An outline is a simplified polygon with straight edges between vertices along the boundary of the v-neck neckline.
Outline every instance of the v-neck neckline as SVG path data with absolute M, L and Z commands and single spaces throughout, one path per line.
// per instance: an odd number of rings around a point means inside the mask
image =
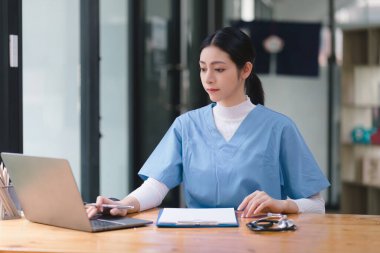
M 213 107 L 215 106 L 215 102 L 209 106 L 204 115 L 205 121 L 207 122 L 207 126 L 209 131 L 212 142 L 216 147 L 221 148 L 225 146 L 239 147 L 241 143 L 245 140 L 248 133 L 248 129 L 252 127 L 253 114 L 257 114 L 263 107 L 262 105 L 258 104 L 251 110 L 243 120 L 229 141 L 225 140 L 223 136 L 217 128 L 216 125 L 213 114 Z

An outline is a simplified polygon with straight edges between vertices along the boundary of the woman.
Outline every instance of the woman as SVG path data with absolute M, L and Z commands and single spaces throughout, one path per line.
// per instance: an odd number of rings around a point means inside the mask
M 288 213 L 309 212 L 325 213 L 324 202 L 319 192 L 330 185 L 317 164 L 294 123 L 288 117 L 264 107 L 264 93 L 259 79 L 254 73 L 255 52 L 248 36 L 237 29 L 226 27 L 207 37 L 202 44 L 200 56 L 200 75 L 203 86 L 213 103 L 202 108 L 185 113 L 177 118 L 139 172 L 140 177 L 146 181 L 121 201 L 113 201 L 101 196 L 97 198 L 97 207 L 88 208 L 88 216 L 91 217 L 102 210 L 101 204 L 121 204 L 135 206 L 130 212 L 141 211 L 158 206 L 171 188 L 183 183 L 186 202 L 187 206 L 192 208 L 233 207 L 241 211 L 241 217 L 247 217 L 264 212 Z M 110 212 L 113 215 L 127 215 L 127 210 L 113 208 Z

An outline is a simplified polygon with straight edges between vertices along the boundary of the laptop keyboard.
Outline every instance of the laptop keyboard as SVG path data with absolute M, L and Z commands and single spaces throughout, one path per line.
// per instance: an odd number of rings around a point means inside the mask
M 91 224 L 93 228 L 105 228 L 120 227 L 122 224 L 117 223 L 113 222 L 109 222 L 109 221 L 94 219 L 96 220 L 90 220 Z

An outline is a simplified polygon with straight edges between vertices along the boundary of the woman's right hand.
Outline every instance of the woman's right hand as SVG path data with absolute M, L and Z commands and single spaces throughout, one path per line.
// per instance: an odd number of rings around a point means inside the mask
M 104 204 L 111 204 L 118 205 L 122 205 L 124 204 L 120 201 L 115 201 L 108 198 L 102 196 L 98 196 L 96 202 L 96 206 L 90 206 L 86 208 L 86 211 L 89 218 L 91 218 L 95 216 L 96 214 L 101 213 L 105 210 L 104 209 L 102 206 Z M 114 208 L 110 209 L 109 213 L 114 216 L 126 216 L 128 212 L 127 209 L 121 209 Z

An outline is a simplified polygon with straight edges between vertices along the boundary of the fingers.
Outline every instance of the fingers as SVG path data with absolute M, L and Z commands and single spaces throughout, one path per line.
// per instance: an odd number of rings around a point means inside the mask
M 251 194 L 246 197 L 238 208 L 238 210 L 243 210 L 241 217 L 250 217 L 255 214 L 257 214 L 261 212 L 270 210 L 270 206 L 271 204 L 272 198 L 264 192 L 262 191 L 255 191 L 255 192 Z
M 249 201 L 248 197 L 245 197 L 242 203 L 238 206 L 237 210 L 240 211 L 244 210 L 247 205 Z
M 264 198 L 257 201 L 255 206 L 249 209 L 249 210 L 246 217 L 251 217 L 251 216 L 265 212 L 267 212 L 270 210 L 271 200 L 272 199 L 268 199 Z
M 93 217 L 100 212 L 102 212 L 103 211 L 102 204 L 105 203 L 106 200 L 104 199 L 107 199 L 101 196 L 98 196 L 96 202 L 96 206 L 91 206 L 86 208 L 86 210 L 88 218 L 92 218 Z
M 267 201 L 269 196 L 264 192 L 261 192 L 257 194 L 256 195 L 254 198 L 253 197 L 247 206 L 247 208 L 243 211 L 244 217 L 250 217 L 254 214 L 256 214 L 258 213 L 257 209 L 259 206 Z
M 96 200 L 96 206 L 91 206 L 87 208 L 86 207 L 87 216 L 90 218 L 94 217 L 95 215 L 99 213 L 103 213 L 107 211 L 109 211 L 109 214 L 117 216 L 117 215 L 122 216 L 128 215 L 127 214 L 127 210 L 122 210 L 115 208 L 109 209 L 107 210 L 101 205 L 106 204 L 121 204 L 117 201 L 114 201 L 112 200 L 102 196 L 98 196 Z
M 256 211 L 259 206 L 266 201 L 266 196 L 257 196 L 256 198 L 252 199 L 247 207 L 244 211 L 243 213 L 245 216 L 243 217 L 248 217 L 252 216 L 252 215 L 257 213 L 257 211 Z
M 96 202 L 96 207 L 99 212 L 103 212 L 103 209 L 102 204 L 106 202 L 104 202 L 105 200 L 106 199 L 102 196 L 98 196 Z
M 116 216 L 126 216 L 128 212 L 126 211 L 128 210 L 116 209 L 118 208 L 114 208 L 110 210 L 110 214 Z
M 101 212 L 105 211 L 103 210 L 103 206 L 101 205 L 106 204 L 116 204 L 117 202 L 102 196 L 98 196 L 96 202 L 96 206 L 100 212 Z
M 259 205 L 258 206 L 256 209 L 251 215 L 254 215 L 265 212 L 268 208 L 270 205 L 270 200 L 266 200 L 268 201 L 265 201 Z
M 89 219 L 90 219 L 95 216 L 98 212 L 98 209 L 95 207 L 91 206 L 91 207 L 86 208 L 87 215 Z
M 244 210 L 250 201 L 259 191 L 256 191 L 252 193 L 251 194 L 244 198 L 243 202 L 241 203 L 237 209 L 239 211 L 240 211 Z

